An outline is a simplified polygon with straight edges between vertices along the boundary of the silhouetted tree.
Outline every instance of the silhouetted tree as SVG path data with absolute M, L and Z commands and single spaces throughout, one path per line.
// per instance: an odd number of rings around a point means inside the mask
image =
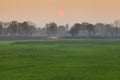
M 26 21 L 21 24 L 22 32 L 23 36 L 29 37 L 32 36 L 33 32 L 36 30 L 35 25 L 32 24 L 32 25 L 28 22 Z
M 88 27 L 86 27 L 90 24 L 88 22 L 84 22 L 80 25 L 82 25 L 81 29 L 82 33 L 83 36 L 81 37 L 85 37 L 89 34 L 86 35 L 87 30 L 88 32 Z
M 10 36 L 15 37 L 13 36 L 17 36 L 18 28 L 18 22 L 17 21 L 13 21 L 11 22 L 10 23 L 10 24 L 8 28 L 8 33 L 9 31 Z
M 74 37 L 79 34 L 77 33 L 79 32 L 81 28 L 81 24 L 77 23 L 76 22 L 73 26 L 72 28 L 71 26 L 70 33 L 72 36 L 73 37 Z
M 58 25 L 57 32 L 57 36 L 61 37 L 65 37 L 66 35 L 66 27 L 64 25 L 60 25 L 59 27 Z
M 115 29 L 114 27 L 115 33 L 116 38 L 119 33 L 118 29 L 119 30 L 118 28 L 120 28 L 120 20 L 115 20 L 114 25 Z
M 48 36 L 53 35 L 51 36 L 55 36 L 57 31 L 57 24 L 53 22 L 52 22 L 48 24 L 46 24 L 46 27 Z
M 4 23 L 0 22 L 0 38 L 2 36 L 3 30 L 3 24 Z
M 91 37 L 93 35 L 95 26 L 93 24 L 89 24 L 85 26 L 87 27 L 86 28 L 89 33 L 89 37 Z

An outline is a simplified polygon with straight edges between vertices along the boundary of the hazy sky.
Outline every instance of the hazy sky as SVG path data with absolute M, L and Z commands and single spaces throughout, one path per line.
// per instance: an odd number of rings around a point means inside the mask
M 0 0 L 0 20 L 3 21 L 10 21 L 15 20 L 20 21 L 29 20 L 35 22 L 38 26 L 42 26 L 46 23 L 53 21 L 57 23 L 58 24 L 65 24 L 67 23 L 71 25 L 72 24 L 76 22 L 83 22 L 85 21 L 93 23 L 100 22 L 110 23 L 117 19 L 120 19 L 120 0 Z M 60 10 L 62 10 L 64 11 L 64 15 L 59 15 L 56 13 Z

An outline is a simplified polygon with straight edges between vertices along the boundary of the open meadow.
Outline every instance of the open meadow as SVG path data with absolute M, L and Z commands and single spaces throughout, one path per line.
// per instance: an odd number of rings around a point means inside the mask
M 33 41 L 35 40 L 23 41 L 0 41 L 0 80 L 120 80 L 120 40 L 107 40 L 109 39 L 103 40 L 98 40 L 100 39 L 96 40 L 39 40 Z

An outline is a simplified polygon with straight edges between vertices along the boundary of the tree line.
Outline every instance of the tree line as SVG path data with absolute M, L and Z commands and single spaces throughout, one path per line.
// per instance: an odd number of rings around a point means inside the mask
M 63 25 L 58 25 L 54 22 L 47 23 L 44 27 L 36 27 L 36 26 L 33 22 L 29 21 L 20 22 L 16 21 L 6 22 L 0 22 L 0 39 L 16 39 L 18 38 L 23 39 L 27 38 L 25 39 L 32 38 L 49 38 L 53 37 L 60 38 L 120 38 L 120 20 L 116 20 L 113 24 L 109 24 L 99 23 L 93 24 L 86 22 L 80 23 L 76 23 L 72 26 L 67 25 L 69 24 Z

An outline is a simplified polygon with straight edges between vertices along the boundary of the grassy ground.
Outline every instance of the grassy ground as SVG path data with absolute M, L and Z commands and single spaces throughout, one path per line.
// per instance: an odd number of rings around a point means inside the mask
M 120 40 L 58 40 L 52 41 L 48 40 L 50 41 L 0 41 L 0 80 L 120 80 Z

